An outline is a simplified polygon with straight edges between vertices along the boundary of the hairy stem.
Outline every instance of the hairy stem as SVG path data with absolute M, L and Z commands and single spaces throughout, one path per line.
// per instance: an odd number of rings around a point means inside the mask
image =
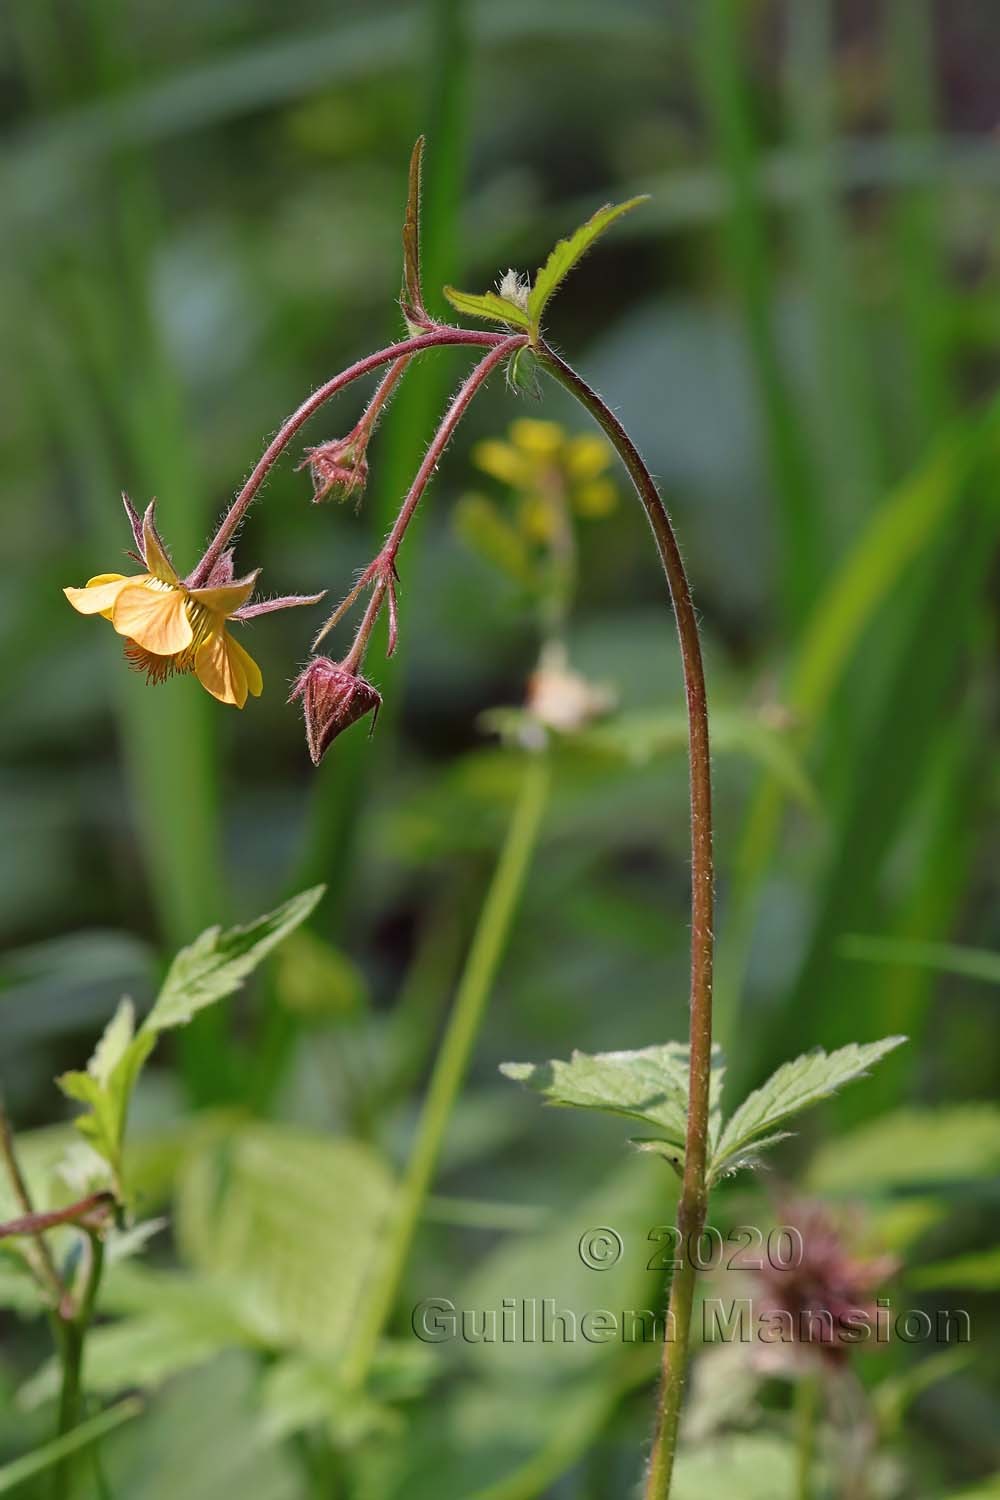
M 361 1386 L 368 1373 L 383 1329 L 391 1313 L 414 1234 L 435 1172 L 449 1119 L 460 1090 L 534 852 L 549 792 L 550 770 L 545 757 L 536 754 L 526 762 L 519 795 L 482 909 L 441 1045 L 437 1055 L 385 1252 L 362 1308 L 348 1361 L 348 1381 Z
M 672 600 L 684 672 L 688 715 L 691 819 L 691 959 L 689 1100 L 683 1180 L 677 1215 L 682 1261 L 671 1285 L 669 1326 L 674 1336 L 665 1342 L 653 1448 L 646 1483 L 646 1500 L 665 1500 L 669 1493 L 687 1359 L 695 1278 L 692 1250 L 705 1220 L 712 1029 L 712 991 L 714 900 L 711 775 L 707 698 L 697 620 L 687 577 L 670 519 L 654 482 L 634 444 L 605 402 L 553 351 L 541 343 L 537 353 L 545 369 L 591 413 L 615 447 L 628 472 L 650 523 Z
M 212 541 L 189 579 L 189 587 L 201 587 L 235 533 L 274 464 L 297 432 L 326 402 L 351 383 L 386 363 L 408 359 L 425 349 L 448 345 L 492 347 L 507 341 L 504 334 L 440 327 L 429 333 L 391 345 L 359 361 L 319 387 L 287 418 L 268 445 L 222 520 Z
M 104 1265 L 104 1246 L 99 1234 L 89 1232 L 89 1259 L 84 1287 L 75 1315 L 64 1320 L 61 1350 L 63 1370 L 59 1404 L 57 1437 L 64 1437 L 79 1424 L 82 1404 L 82 1367 L 85 1341 L 93 1316 Z M 68 1455 L 54 1470 L 53 1500 L 63 1500 L 70 1494 L 74 1459 Z
M 0 1152 L 15 1198 L 22 1210 L 25 1221 L 30 1223 L 35 1218 L 33 1201 L 21 1168 L 16 1149 L 11 1124 L 2 1100 L 0 1098 Z M 63 1298 L 64 1288 L 42 1228 L 34 1224 L 26 1232 L 31 1234 L 35 1252 L 33 1269 L 50 1294 L 57 1313 Z
M 523 334 L 504 338 L 477 364 L 457 391 L 431 442 L 378 558 L 365 576 L 377 574 L 377 581 L 350 653 L 344 664 L 348 670 L 358 670 L 372 630 L 394 576 L 395 561 L 403 539 L 428 483 L 452 436 L 473 398 L 495 368 L 526 342 Z M 322 626 L 313 643 L 313 650 L 343 613 L 343 606 L 338 606 L 328 621 Z
M 813 1469 L 816 1451 L 817 1425 L 820 1404 L 821 1390 L 819 1375 L 809 1373 L 801 1378 L 796 1389 L 795 1405 L 797 1424 L 797 1457 L 796 1500 L 813 1500 Z

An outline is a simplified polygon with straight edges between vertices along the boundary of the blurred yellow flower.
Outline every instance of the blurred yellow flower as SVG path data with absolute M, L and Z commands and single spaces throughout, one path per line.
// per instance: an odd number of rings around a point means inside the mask
M 570 436 L 559 423 L 522 417 L 510 424 L 507 439 L 485 439 L 475 446 L 471 457 L 480 470 L 520 493 L 524 501 L 521 520 L 528 534 L 541 541 L 551 537 L 555 521 L 550 513 L 553 490 L 557 490 L 575 512 L 585 518 L 601 518 L 611 513 L 617 502 L 617 490 L 606 474 L 614 455 L 609 443 L 596 432 Z
M 242 580 L 227 580 L 210 587 L 188 588 L 180 580 L 159 540 L 148 512 L 142 531 L 143 556 L 148 572 L 128 576 L 110 572 L 92 577 L 84 588 L 64 588 L 64 592 L 72 607 L 83 615 L 99 614 L 111 622 L 116 632 L 126 639 L 125 654 L 132 667 L 145 673 L 148 682 L 159 683 L 172 674 L 193 672 L 206 690 L 221 702 L 243 708 L 249 694 L 260 696 L 263 681 L 258 665 L 226 629 L 226 621 L 246 604 L 256 583 L 256 574 Z

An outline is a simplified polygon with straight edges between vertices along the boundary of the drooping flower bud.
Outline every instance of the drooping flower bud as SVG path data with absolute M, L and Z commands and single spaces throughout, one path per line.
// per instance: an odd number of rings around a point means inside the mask
M 372 732 L 382 702 L 381 695 L 366 679 L 342 664 L 335 663 L 326 657 L 314 657 L 293 685 L 288 701 L 302 698 L 308 748 L 314 765 L 318 765 L 333 740 L 352 724 L 373 711 Z
M 368 479 L 368 464 L 365 454 L 367 434 L 362 434 L 356 429 L 346 437 L 332 440 L 307 450 L 300 468 L 308 466 L 313 484 L 313 503 L 319 503 L 328 499 L 343 501 L 355 497 L 360 499 Z

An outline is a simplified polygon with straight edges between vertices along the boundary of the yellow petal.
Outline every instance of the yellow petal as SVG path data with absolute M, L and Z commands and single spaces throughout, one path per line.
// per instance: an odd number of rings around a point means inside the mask
M 99 574 L 90 579 L 84 588 L 65 587 L 63 592 L 74 609 L 83 615 L 100 614 L 110 619 L 112 607 L 122 589 L 137 580 L 117 573 Z
M 580 486 L 574 491 L 573 498 L 574 507 L 580 515 L 591 518 L 601 518 L 615 511 L 618 497 L 617 489 L 612 481 L 606 478 L 598 478 Z
M 473 461 L 481 470 L 502 482 L 516 487 L 528 483 L 531 477 L 531 466 L 520 453 L 508 443 L 493 438 L 476 443 L 472 451 Z
M 145 584 L 122 589 L 114 605 L 111 621 L 117 633 L 130 639 L 156 655 L 174 655 L 184 651 L 193 642 L 193 630 L 187 613 L 185 596 L 181 590 Z
M 211 611 L 223 618 L 227 618 L 244 605 L 253 593 L 260 570 L 259 569 L 245 579 L 227 585 L 189 590 L 190 595 Z
M 262 675 L 256 662 L 227 631 L 219 629 L 198 652 L 195 663 L 196 675 L 206 690 L 220 701 L 243 709 L 248 693 L 259 696 L 262 690 Z
M 594 479 L 609 466 L 612 456 L 612 450 L 604 438 L 596 434 L 582 434 L 572 439 L 568 446 L 566 456 L 567 471 L 572 477 L 584 480 Z
M 512 421 L 509 431 L 513 442 L 517 448 L 533 457 L 548 459 L 554 458 L 563 445 L 565 434 L 561 426 L 555 422 L 526 418 Z

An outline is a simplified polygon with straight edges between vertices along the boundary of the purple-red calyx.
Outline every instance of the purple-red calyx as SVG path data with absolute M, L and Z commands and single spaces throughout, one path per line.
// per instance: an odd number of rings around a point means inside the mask
M 308 747 L 313 764 L 318 765 L 329 746 L 338 735 L 369 713 L 374 713 L 372 731 L 383 699 L 374 686 L 345 663 L 336 663 L 325 657 L 313 657 L 293 685 L 288 701 L 302 699 Z
M 344 501 L 362 494 L 368 479 L 368 465 L 365 453 L 367 434 L 357 429 L 346 437 L 328 441 L 307 450 L 300 468 L 308 466 L 313 484 L 313 503 L 319 503 L 329 499 Z

